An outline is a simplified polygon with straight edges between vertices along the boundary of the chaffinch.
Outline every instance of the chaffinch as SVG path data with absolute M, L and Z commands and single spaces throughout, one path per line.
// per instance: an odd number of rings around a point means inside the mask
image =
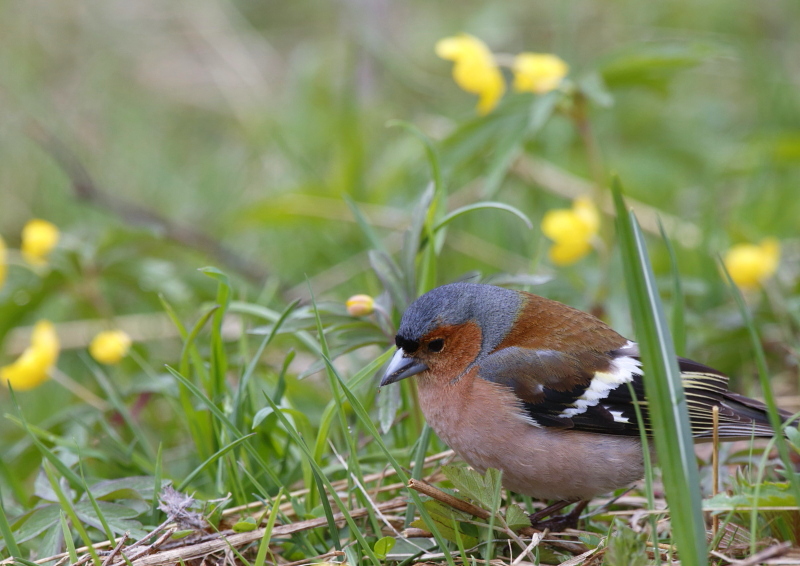
M 456 283 L 436 288 L 417 299 L 404 314 L 396 338 L 397 349 L 381 382 L 381 387 L 416 375 L 420 407 L 432 429 L 469 464 L 483 473 L 489 467 L 501 469 L 504 487 L 536 498 L 563 501 L 587 500 L 625 486 L 641 478 L 644 472 L 639 428 L 628 383 L 640 400 L 645 398 L 638 347 L 594 316 L 549 299 L 524 292 L 482 284 Z M 716 370 L 688 359 L 678 358 L 695 439 L 711 439 L 713 406 L 719 407 L 719 437 L 726 440 L 773 436 L 763 404 L 728 391 L 728 377 Z M 645 425 L 649 427 L 646 403 L 641 407 Z

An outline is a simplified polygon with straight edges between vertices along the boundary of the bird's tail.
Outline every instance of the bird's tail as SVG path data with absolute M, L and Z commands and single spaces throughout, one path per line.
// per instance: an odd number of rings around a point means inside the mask
M 763 403 L 738 394 L 726 391 L 720 397 L 715 404 L 719 407 L 720 414 L 718 430 L 720 438 L 727 441 L 740 439 L 744 440 L 752 438 L 769 438 L 775 434 L 769 419 L 767 406 Z M 701 439 L 710 439 L 713 435 L 713 427 L 703 423 L 702 429 L 695 431 L 695 437 Z M 778 408 L 779 415 L 783 424 L 791 418 L 793 414 Z M 795 420 L 791 424 L 796 427 L 799 421 Z

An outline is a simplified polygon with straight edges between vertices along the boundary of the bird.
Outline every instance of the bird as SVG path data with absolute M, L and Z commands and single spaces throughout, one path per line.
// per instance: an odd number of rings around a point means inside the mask
M 573 526 L 589 499 L 629 486 L 645 475 L 640 430 L 634 404 L 638 399 L 645 431 L 651 434 L 639 347 L 596 317 L 562 303 L 527 292 L 484 284 L 459 282 L 438 287 L 417 298 L 403 314 L 395 338 L 397 349 L 382 376 L 381 387 L 415 376 L 419 403 L 426 420 L 439 437 L 472 467 L 483 474 L 489 467 L 501 470 L 503 486 L 513 492 L 555 502 L 543 515 L 531 516 L 532 523 L 573 502 L 581 502 L 562 524 Z M 722 441 L 774 436 L 764 404 L 728 390 L 728 378 L 723 372 L 680 356 L 677 360 L 686 397 L 693 438 L 710 441 L 713 434 L 713 406 L 718 408 L 718 434 Z

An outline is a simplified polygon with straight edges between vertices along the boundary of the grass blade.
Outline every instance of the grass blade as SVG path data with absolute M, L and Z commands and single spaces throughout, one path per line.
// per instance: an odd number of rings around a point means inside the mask
M 83 468 L 83 463 L 79 461 L 81 476 L 84 483 L 84 490 L 101 525 L 104 533 L 108 541 L 110 541 L 112 547 L 116 545 L 116 539 L 113 532 L 101 510 L 85 479 Z
M 414 479 L 421 479 L 423 475 L 425 458 L 433 432 L 431 427 L 425 422 L 414 455 L 414 465 L 411 476 Z M 405 525 L 408 526 L 413 520 L 416 507 L 413 503 L 409 503 L 405 515 Z
M 283 324 L 288 318 L 300 302 L 299 299 L 290 303 L 280 315 L 278 319 L 274 324 L 271 330 L 264 338 L 246 368 L 239 382 L 233 404 L 233 414 L 232 421 L 240 429 L 243 425 L 242 405 L 246 389 L 252 377 L 264 351 L 278 333 Z
M 67 550 L 70 557 L 70 563 L 74 564 L 78 562 L 78 557 L 72 534 L 70 530 L 67 522 L 65 514 L 62 509 L 60 516 L 60 522 L 62 529 Z
M 222 336 L 222 326 L 230 301 L 231 289 L 229 279 L 227 275 L 214 267 L 206 267 L 198 270 L 218 282 L 217 295 L 215 301 L 219 308 L 215 310 L 212 321 L 211 332 L 211 352 L 210 367 L 213 374 L 211 384 L 212 388 L 210 392 L 213 399 L 224 392 L 225 375 L 228 367 L 227 357 Z
M 171 374 L 204 404 L 206 405 L 214 417 L 231 432 L 237 440 L 246 437 L 225 415 L 197 386 L 173 368 L 167 365 L 165 368 Z M 260 467 L 270 478 L 276 485 L 280 487 L 281 483 L 269 465 L 264 459 L 259 452 L 248 443 L 244 443 L 243 446 L 250 456 L 258 463 Z
M 680 552 L 682 564 L 691 566 L 707 564 L 706 541 L 698 475 L 687 405 L 674 348 L 648 256 L 643 235 L 634 214 L 626 209 L 619 180 L 615 179 L 613 185 L 614 200 L 617 211 L 617 226 L 631 308 L 644 368 L 644 381 L 648 399 L 657 453 L 661 464 L 667 500 L 670 507 L 673 536 Z
M 21 558 L 21 553 L 19 548 L 17 545 L 3 505 L 2 492 L 0 492 L 0 534 L 5 542 L 7 548 L 12 558 Z
M 325 485 L 319 473 L 315 469 L 313 472 L 314 479 L 319 493 L 321 502 L 332 538 L 335 549 L 341 551 L 342 549 L 340 533 L 334 519 L 333 512 L 329 500 L 325 495 Z
M 436 224 L 433 231 L 438 231 L 455 219 L 468 213 L 473 211 L 487 209 L 496 209 L 508 212 L 516 216 L 523 221 L 528 229 L 532 229 L 533 225 L 530 219 L 518 209 L 510 205 L 498 202 L 486 201 L 461 207 L 449 213 Z
M 669 255 L 673 282 L 673 291 L 671 325 L 672 335 L 676 353 L 681 356 L 685 355 L 686 347 L 685 316 L 684 309 L 684 295 L 678 266 L 677 257 L 674 247 L 664 228 L 660 218 L 658 223 L 661 236 Z
M 100 566 L 101 562 L 94 547 L 92 545 L 92 541 L 80 520 L 72 503 L 63 490 L 56 476 L 53 468 L 48 462 L 44 462 L 43 467 L 51 487 L 58 498 L 61 508 L 69 517 L 86 547 L 87 547 L 95 566 Z
M 147 459 L 151 461 L 155 459 L 155 454 L 148 440 L 144 431 L 138 422 L 132 415 L 128 407 L 122 398 L 114 384 L 106 375 L 102 369 L 85 353 L 81 353 L 81 358 L 105 394 L 106 399 L 120 416 L 133 434 Z
M 753 319 L 752 315 L 745 302 L 742 293 L 734 283 L 723 262 L 719 261 L 746 326 L 756 358 L 759 379 L 770 424 L 777 433 L 774 438 L 780 456 L 786 471 L 795 498 L 796 504 L 800 504 L 800 479 L 795 472 L 795 468 L 790 458 L 789 448 L 785 437 L 782 432 L 784 426 L 781 419 L 769 377 L 769 372 L 764 349 Z
M 9 385 L 8 389 L 10 394 L 11 400 L 22 426 L 31 439 L 33 443 L 45 459 L 51 463 L 67 480 L 72 487 L 80 491 L 83 487 L 83 483 L 80 477 L 67 466 L 50 450 L 43 444 L 32 430 L 24 416 L 13 388 Z
M 412 123 L 400 120 L 391 120 L 387 123 L 387 127 L 392 127 L 397 126 L 404 129 L 416 137 L 423 143 L 427 159 L 431 169 L 431 174 L 434 187 L 437 193 L 443 191 L 443 185 L 439 155 L 437 149 L 430 138 L 426 135 L 416 126 Z
M 191 482 L 194 478 L 206 468 L 230 451 L 255 435 L 255 433 L 252 433 L 245 436 L 240 437 L 223 447 L 188 474 L 176 489 L 177 491 L 182 492 Z
M 361 211 L 356 203 L 348 196 L 344 194 L 344 198 L 346 203 L 352 212 L 357 224 L 366 237 L 369 242 L 371 247 L 384 253 L 389 256 L 390 252 L 386 247 L 383 241 L 378 235 L 368 220 Z
M 255 561 L 253 566 L 265 566 L 266 555 L 269 549 L 269 544 L 274 526 L 279 513 L 280 504 L 284 491 L 282 486 L 275 498 L 263 536 L 261 540 Z
M 155 464 L 155 468 L 153 476 L 154 478 L 154 482 L 153 501 L 151 507 L 151 519 L 153 524 L 158 524 L 159 509 L 158 506 L 158 497 L 161 492 L 162 485 L 163 465 L 163 443 L 160 441 L 158 448 Z
M 338 379 L 343 391 L 350 403 L 352 408 L 361 421 L 366 430 L 370 434 L 381 449 L 395 470 L 402 483 L 408 484 L 409 477 L 384 442 L 366 410 L 338 373 L 329 359 L 325 358 L 325 362 Z M 415 490 L 409 490 L 409 494 L 414 503 L 418 507 L 420 515 L 434 536 L 447 561 L 449 566 L 456 566 L 445 541 L 431 516 L 422 504 L 422 500 Z
M 322 482 L 330 495 L 334 500 L 345 518 L 352 533 L 357 539 L 363 550 L 371 560 L 375 566 L 380 566 L 380 562 L 361 532 L 361 530 L 355 522 L 348 511 L 346 506 L 325 474 L 323 469 L 314 460 L 311 450 L 300 435 L 291 424 L 280 408 L 267 395 L 263 395 L 272 408 L 274 412 L 296 444 L 300 447 L 317 476 Z M 322 499 L 326 499 L 323 494 Z
M 347 419 L 343 406 L 342 397 L 339 391 L 338 382 L 335 374 L 330 366 L 326 366 L 327 373 L 333 398 L 336 403 L 341 428 L 348 445 L 350 456 L 347 461 L 346 471 L 348 475 L 352 473 L 361 485 L 365 485 L 364 478 L 358 457 L 358 447 L 356 443 L 356 434 L 349 431 Z M 321 352 L 325 359 L 330 359 L 330 354 L 321 319 L 313 291 L 309 283 L 309 291 L 315 316 Z M 380 526 L 369 503 L 361 492 L 356 490 L 356 496 L 368 510 L 368 516 L 376 534 L 380 534 Z M 352 482 L 352 478 L 348 478 L 348 484 Z M 323 497 L 323 504 L 327 503 Z

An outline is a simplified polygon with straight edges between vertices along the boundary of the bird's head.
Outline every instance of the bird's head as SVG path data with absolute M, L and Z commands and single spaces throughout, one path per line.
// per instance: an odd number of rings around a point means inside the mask
M 436 288 L 418 298 L 404 313 L 396 338 L 397 351 L 391 361 L 381 382 L 382 386 L 425 372 L 439 379 L 450 380 L 458 377 L 477 361 L 492 351 L 504 338 L 512 327 L 523 303 L 523 297 L 519 292 L 489 285 L 469 283 L 455 283 Z

